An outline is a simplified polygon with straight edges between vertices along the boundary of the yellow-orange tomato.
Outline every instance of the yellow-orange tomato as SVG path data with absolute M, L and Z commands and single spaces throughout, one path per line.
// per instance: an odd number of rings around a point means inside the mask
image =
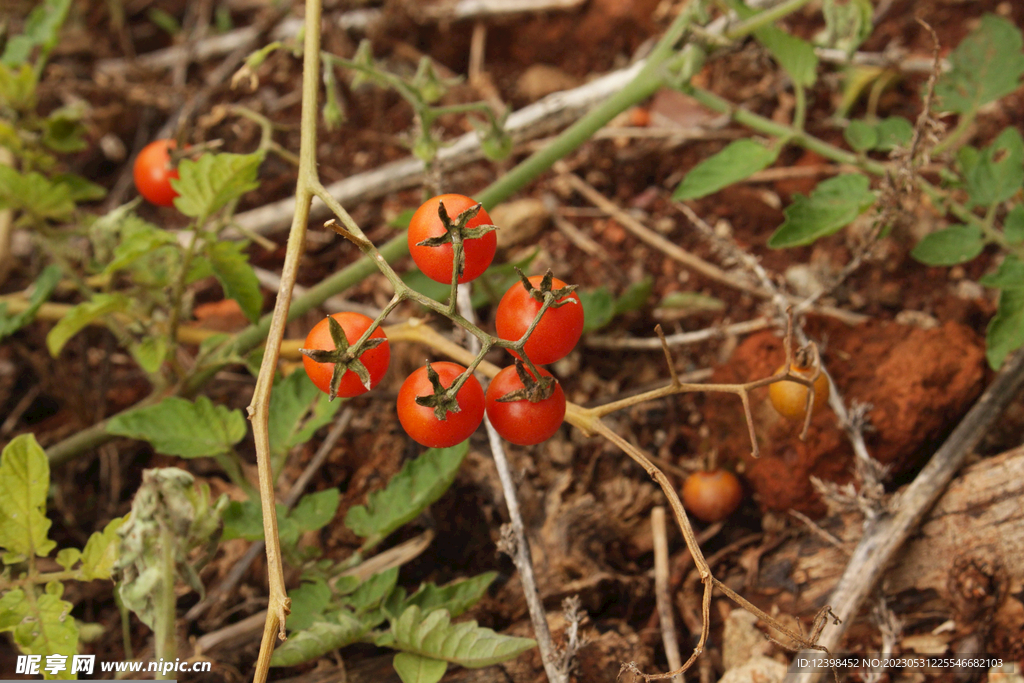
M 682 501 L 686 509 L 700 520 L 709 523 L 721 521 L 733 513 L 739 506 L 742 500 L 743 490 L 738 478 L 728 470 L 697 471 L 688 477 L 684 483 L 682 491 Z
M 790 381 L 781 381 L 769 385 L 769 395 L 772 405 L 779 414 L 791 420 L 801 420 L 805 419 L 808 389 L 805 385 Z M 829 397 L 830 387 L 828 377 L 821 372 L 814 382 L 814 399 L 812 407 L 812 414 L 820 411 L 826 404 Z M 790 371 L 809 380 L 813 374 L 813 369 L 792 366 Z M 786 366 L 780 366 L 775 372 L 780 373 Z

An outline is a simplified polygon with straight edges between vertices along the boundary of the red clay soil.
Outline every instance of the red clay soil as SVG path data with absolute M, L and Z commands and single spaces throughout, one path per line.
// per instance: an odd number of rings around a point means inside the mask
M 871 456 L 890 468 L 895 478 L 920 467 L 982 391 L 986 372 L 983 340 L 972 330 L 953 321 L 929 330 L 881 320 L 853 327 L 830 321 L 813 321 L 808 327 L 815 339 L 828 339 L 822 354 L 836 386 L 848 404 L 869 404 L 865 439 Z M 833 412 L 825 410 L 813 418 L 806 441 L 798 439 L 802 424 L 780 417 L 768 402 L 766 388 L 752 395 L 752 408 L 761 454 L 754 460 L 740 405 L 733 395 L 721 394 L 708 396 L 705 413 L 712 441 L 721 461 L 733 462 L 745 477 L 763 511 L 793 509 L 819 516 L 827 510 L 810 483 L 810 475 L 841 484 L 851 481 L 853 451 Z M 717 368 L 711 382 L 743 382 L 771 374 L 784 360 L 783 339 L 768 331 L 749 337 L 739 345 L 727 364 Z

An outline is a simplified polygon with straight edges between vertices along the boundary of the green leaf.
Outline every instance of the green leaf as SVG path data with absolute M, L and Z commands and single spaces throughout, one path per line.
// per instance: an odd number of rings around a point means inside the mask
M 276 384 L 272 392 L 269 413 L 269 434 L 271 461 L 277 463 L 281 461 L 293 447 L 310 439 L 316 431 L 331 422 L 343 402 L 329 402 L 325 394 L 314 385 L 305 372 L 295 371 Z
M 110 579 L 115 564 L 118 558 L 119 542 L 117 531 L 125 521 L 126 517 L 111 519 L 102 532 L 94 532 L 87 542 L 82 552 L 82 564 L 80 568 L 83 580 L 87 581 L 95 579 Z
M 103 272 L 108 275 L 126 268 L 160 249 L 177 243 L 173 235 L 144 220 L 133 214 L 125 214 L 121 221 L 116 221 L 116 231 L 113 226 L 103 226 L 104 229 L 110 229 L 117 242 L 113 249 L 113 258 L 107 265 Z
M 754 34 L 758 41 L 764 45 L 783 69 L 787 72 L 795 84 L 805 87 L 810 87 L 815 83 L 818 63 L 818 59 L 811 44 L 774 26 L 768 26 L 758 30 Z
M 5 208 L 24 212 L 39 222 L 50 220 L 58 221 L 70 218 L 75 208 L 70 189 L 64 184 L 52 182 L 40 173 L 32 172 L 21 174 L 10 166 L 0 165 L 0 210 Z
M 497 576 L 497 572 L 487 572 L 471 578 L 452 582 L 440 588 L 432 583 L 423 584 L 416 592 L 403 601 L 399 607 L 390 608 L 390 612 L 397 616 L 410 606 L 418 606 L 424 614 L 437 609 L 445 609 L 453 618 L 462 614 L 479 601 Z
M 405 652 L 399 652 L 394 656 L 393 667 L 403 683 L 437 683 L 444 675 L 448 666 L 448 662 Z
M 623 294 L 616 299 L 614 307 L 614 314 L 618 315 L 629 312 L 639 310 L 645 306 L 650 297 L 653 290 L 654 278 L 646 275 L 643 279 L 630 285 Z
M 80 106 L 63 107 L 52 112 L 43 122 L 42 141 L 45 146 L 55 152 L 67 154 L 85 150 L 88 146 L 85 138 L 86 128 L 81 122 L 83 112 Z
M 257 172 L 263 158 L 263 153 L 242 154 L 205 154 L 196 160 L 183 159 L 179 165 L 179 178 L 170 182 L 179 195 L 175 200 L 175 207 L 185 215 L 194 218 L 204 218 L 212 215 L 233 200 L 258 187 Z
M 944 266 L 953 265 L 971 260 L 981 253 L 985 245 L 981 229 L 977 226 L 957 225 L 927 235 L 916 245 L 910 254 L 917 260 L 932 266 Z
M 168 340 L 162 336 L 147 336 L 138 343 L 133 343 L 129 348 L 131 355 L 146 373 L 153 374 L 159 370 L 168 354 Z
M 16 60 L 21 63 L 10 66 L 0 63 L 0 104 L 20 112 L 32 112 L 36 106 L 36 94 L 37 78 L 35 70 L 24 60 Z M 17 37 L 8 42 L 8 47 L 11 47 L 18 42 Z
M 1005 289 L 1019 289 L 1024 288 L 1024 263 L 1016 255 L 1011 254 L 1006 256 L 995 272 L 987 274 L 980 279 L 979 283 L 987 287 Z
M 148 441 L 160 453 L 188 458 L 222 455 L 232 452 L 233 446 L 242 440 L 247 432 L 246 421 L 240 410 L 231 410 L 225 406 L 215 406 L 206 396 L 200 396 L 194 403 L 180 397 L 167 397 L 156 405 L 141 408 L 117 415 L 108 422 L 107 433 Z
M 262 511 L 259 501 L 246 500 L 244 501 L 231 501 L 225 509 L 222 516 L 224 527 L 222 536 L 223 540 L 231 540 L 237 538 L 242 538 L 246 540 L 261 540 L 265 537 L 262 522 Z M 278 510 L 278 517 L 279 521 L 284 517 L 281 505 Z
M 81 558 L 82 552 L 76 548 L 65 548 L 58 551 L 55 560 L 64 570 L 70 570 L 78 561 Z
M 779 150 L 767 147 L 750 139 L 740 139 L 731 143 L 715 155 L 701 162 L 686 175 L 673 194 L 672 199 L 682 201 L 703 197 L 748 177 L 770 166 L 778 158 Z
M 302 532 L 321 529 L 331 521 L 337 511 L 340 501 L 340 491 L 336 488 L 329 488 L 318 492 L 304 495 L 288 515 L 298 526 Z
M 59 31 L 67 16 L 72 0 L 47 0 L 31 11 L 26 20 L 23 34 L 8 41 L 0 61 L 7 66 L 15 66 L 30 59 L 32 49 L 39 46 L 45 56 L 54 48 L 59 38 Z
M 913 124 L 904 117 L 892 116 L 884 119 L 875 126 L 878 140 L 874 148 L 880 151 L 890 151 L 897 147 L 906 147 L 911 143 L 913 136 Z
M 318 577 L 310 581 L 305 581 L 299 587 L 289 591 L 288 595 L 291 600 L 291 611 L 287 618 L 287 626 L 289 631 L 300 631 L 310 628 L 314 622 L 319 620 L 328 607 L 332 596 L 330 587 L 323 579 Z
M 33 435 L 29 433 L 17 436 L 0 452 L 0 547 L 7 550 L 2 559 L 5 564 L 20 562 L 32 556 L 46 557 L 57 545 L 47 537 L 51 523 L 45 513 L 49 482 L 49 461 Z
M 40 669 L 45 670 L 45 657 L 52 655 L 63 655 L 69 662 L 71 656 L 77 653 L 79 633 L 75 619 L 71 615 L 72 603 L 62 600 L 60 595 L 48 591 L 38 596 L 32 605 L 26 599 L 15 607 L 22 617 L 19 623 L 11 629 L 13 639 L 23 654 L 43 655 Z M 75 678 L 69 667 L 55 674 L 45 673 L 45 678 L 66 680 Z
M 822 42 L 825 46 L 840 49 L 851 55 L 870 35 L 873 27 L 872 20 L 874 9 L 870 0 L 850 0 L 846 2 L 840 2 L 836 0 L 824 0 L 822 10 L 826 23 L 826 28 Z
M 51 265 L 46 267 L 37 278 L 32 288 L 32 293 L 29 300 L 28 307 L 20 313 L 10 316 L 6 315 L 7 303 L 0 303 L 0 340 L 8 336 L 33 321 L 39 309 L 52 293 L 60 279 L 61 272 L 59 267 Z
M 346 612 L 332 612 L 329 616 L 331 621 L 317 621 L 308 628 L 292 634 L 285 642 L 278 645 L 271 659 L 271 666 L 292 666 L 318 658 L 330 652 L 360 640 L 367 630 L 361 622 Z
M 456 446 L 442 449 L 429 449 L 420 456 L 404 465 L 401 471 L 392 478 L 385 489 L 370 494 L 366 505 L 352 506 L 346 515 L 345 525 L 357 535 L 365 539 L 364 546 L 374 545 L 394 531 L 416 517 L 449 488 L 468 450 L 468 444 L 464 442 Z
M 844 174 L 820 183 L 808 198 L 796 193 L 793 202 L 785 211 L 786 220 L 769 239 L 768 245 L 773 248 L 781 248 L 808 245 L 820 238 L 835 233 L 850 223 L 874 203 L 877 196 L 870 190 L 868 177 L 858 174 Z
M 1010 199 L 1024 184 L 1024 139 L 1016 128 L 1006 128 L 991 144 L 979 153 L 970 148 L 964 147 L 958 157 L 970 197 L 970 206 L 987 206 Z
M 68 310 L 47 335 L 46 341 L 49 352 L 53 357 L 57 357 L 65 344 L 75 335 L 88 325 L 108 315 L 126 311 L 130 305 L 130 300 L 127 296 L 119 294 L 95 294 L 92 300 L 79 304 Z
M 1000 294 L 997 312 L 988 325 L 986 341 L 987 347 L 987 357 L 990 367 L 995 370 L 999 369 L 1009 354 L 1024 345 L 1024 287 L 1012 289 L 1003 289 Z
M 863 152 L 874 149 L 878 143 L 879 137 L 877 127 L 860 120 L 853 120 L 844 131 L 843 135 L 845 140 L 854 151 Z
M 375 574 L 361 583 L 348 599 L 348 603 L 357 614 L 361 614 L 377 607 L 394 589 L 397 582 L 399 567 L 393 567 L 382 572 Z
M 979 26 L 966 37 L 949 56 L 950 71 L 941 75 L 936 83 L 935 93 L 943 110 L 960 114 L 972 114 L 988 103 L 995 101 L 1017 89 L 1024 71 L 1023 39 L 1019 28 L 1008 20 L 991 14 L 982 16 Z
M 452 625 L 450 616 L 446 610 L 436 610 L 423 616 L 419 606 L 410 606 L 392 625 L 396 649 L 458 664 L 467 668 L 478 668 L 495 664 L 511 659 L 536 646 L 536 642 L 532 639 L 500 635 L 489 629 L 478 627 L 474 620 Z
M 1010 209 L 1003 222 L 1003 231 L 1006 238 L 1011 244 L 1016 244 L 1024 242 L 1024 204 L 1019 204 Z
M 250 322 L 257 322 L 262 309 L 263 299 L 259 282 L 254 270 L 249 264 L 247 255 L 242 251 L 244 247 L 241 243 L 225 242 L 219 242 L 208 245 L 205 251 L 214 274 L 223 287 L 226 298 L 234 299 Z
M 592 290 L 577 290 L 576 293 L 584 310 L 584 321 L 583 334 L 599 329 L 610 323 L 615 316 L 615 303 L 613 297 L 606 287 L 602 286 Z
M 712 296 L 690 291 L 677 291 L 666 295 L 659 304 L 659 308 L 680 309 L 689 313 L 722 311 L 726 306 L 724 301 Z

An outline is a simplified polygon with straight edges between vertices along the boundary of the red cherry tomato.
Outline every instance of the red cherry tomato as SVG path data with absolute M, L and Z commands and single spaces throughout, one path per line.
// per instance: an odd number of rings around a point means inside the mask
M 776 411 L 786 418 L 797 421 L 805 420 L 808 388 L 804 385 L 791 381 L 781 381 L 769 384 L 769 398 Z M 814 382 L 815 393 L 812 408 L 812 414 L 818 413 L 827 403 L 830 391 L 830 386 L 827 376 L 821 372 Z M 793 373 L 810 380 L 814 370 L 810 368 L 802 368 L 795 365 L 790 367 Z M 775 374 L 780 372 L 786 367 L 783 365 L 776 369 Z
M 383 377 L 388 367 L 390 359 L 389 343 L 386 341 L 377 347 L 364 350 L 359 358 L 370 374 L 371 388 L 377 385 Z M 342 327 L 349 344 L 354 344 L 373 323 L 372 319 L 359 313 L 351 312 L 342 312 L 331 315 Z M 303 354 L 303 364 L 308 375 L 315 385 L 328 394 L 335 364 L 317 362 Z M 330 332 L 328 318 L 325 317 L 311 329 L 302 348 L 332 351 L 336 348 Z M 340 379 L 337 396 L 352 397 L 360 395 L 367 391 L 356 372 L 348 369 Z M 386 335 L 379 326 L 369 337 L 386 339 Z
M 428 396 L 434 393 L 425 366 L 411 373 L 399 390 L 397 401 L 397 411 L 400 422 L 409 436 L 422 445 L 433 448 L 442 448 L 456 445 L 467 439 L 475 431 L 482 421 L 484 413 L 484 392 L 479 382 L 472 374 L 461 387 L 456 397 L 460 412 L 447 412 L 445 420 L 438 420 L 434 408 L 420 405 L 415 401 L 417 396 Z M 442 387 L 449 388 L 458 376 L 466 370 L 463 366 L 449 362 L 437 362 L 430 365 L 438 374 Z
M 686 509 L 695 516 L 705 522 L 711 523 L 723 520 L 734 512 L 742 502 L 743 490 L 738 478 L 728 470 L 696 471 L 685 480 L 682 492 L 682 501 Z
M 457 194 L 443 194 L 428 200 L 413 214 L 407 235 L 410 253 L 416 264 L 425 275 L 438 282 L 449 284 L 452 278 L 454 255 L 452 246 L 449 242 L 438 246 L 420 246 L 420 242 L 447 234 L 438 214 L 439 203 L 443 202 L 447 213 L 453 223 L 462 212 L 477 205 L 476 201 L 469 197 Z M 491 265 L 496 249 L 497 241 L 495 232 L 491 231 L 480 237 L 463 241 L 465 261 L 463 273 L 457 282 L 464 284 L 478 277 Z M 482 207 L 477 215 L 466 224 L 466 229 L 493 224 L 490 217 Z
M 524 346 L 525 353 L 534 364 L 548 364 L 563 358 L 574 348 L 582 333 L 584 322 L 583 308 L 577 295 L 569 295 L 558 300 L 574 299 L 575 303 L 568 303 L 556 308 L 548 308 Z M 509 289 L 499 303 L 496 313 L 495 325 L 498 337 L 508 341 L 517 341 L 522 337 L 540 310 L 542 303 L 531 296 L 520 281 Z M 542 280 L 542 275 L 527 278 L 533 287 L 538 287 Z M 564 282 L 556 278 L 552 282 L 552 291 L 566 286 Z
M 172 206 L 174 201 L 178 194 L 173 188 L 170 181 L 179 177 L 178 170 L 171 166 L 169 150 L 174 149 L 176 145 L 175 141 L 170 139 L 161 139 L 153 142 L 144 147 L 136 158 L 133 168 L 134 181 L 137 189 L 142 196 L 153 204 L 161 206 Z
M 495 429 L 505 440 L 518 445 L 536 445 L 553 436 L 563 422 L 566 406 L 566 401 L 563 390 L 556 380 L 552 395 L 535 403 L 525 398 L 509 402 L 500 402 L 498 399 L 505 395 L 525 388 L 513 365 L 501 370 L 490 383 L 485 394 L 486 412 L 489 419 Z M 539 369 L 542 377 L 552 377 L 546 370 Z

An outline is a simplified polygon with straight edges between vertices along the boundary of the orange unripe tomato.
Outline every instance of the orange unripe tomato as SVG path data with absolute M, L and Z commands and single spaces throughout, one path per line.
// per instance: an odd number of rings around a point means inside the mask
M 781 415 L 791 420 L 800 421 L 805 420 L 808 389 L 805 385 L 790 381 L 781 381 L 769 385 L 769 398 L 776 411 Z M 823 372 L 814 381 L 814 399 L 812 407 L 812 414 L 818 413 L 826 404 L 829 398 L 830 386 L 828 378 Z M 793 373 L 810 380 L 814 371 L 810 368 L 802 368 L 794 365 L 790 368 Z M 775 370 L 776 375 L 784 369 L 784 365 Z
M 682 502 L 687 511 L 704 522 L 711 523 L 725 519 L 737 509 L 742 501 L 743 490 L 738 478 L 730 471 L 717 469 L 709 471 L 699 471 L 690 475 L 684 483 L 682 491 Z

